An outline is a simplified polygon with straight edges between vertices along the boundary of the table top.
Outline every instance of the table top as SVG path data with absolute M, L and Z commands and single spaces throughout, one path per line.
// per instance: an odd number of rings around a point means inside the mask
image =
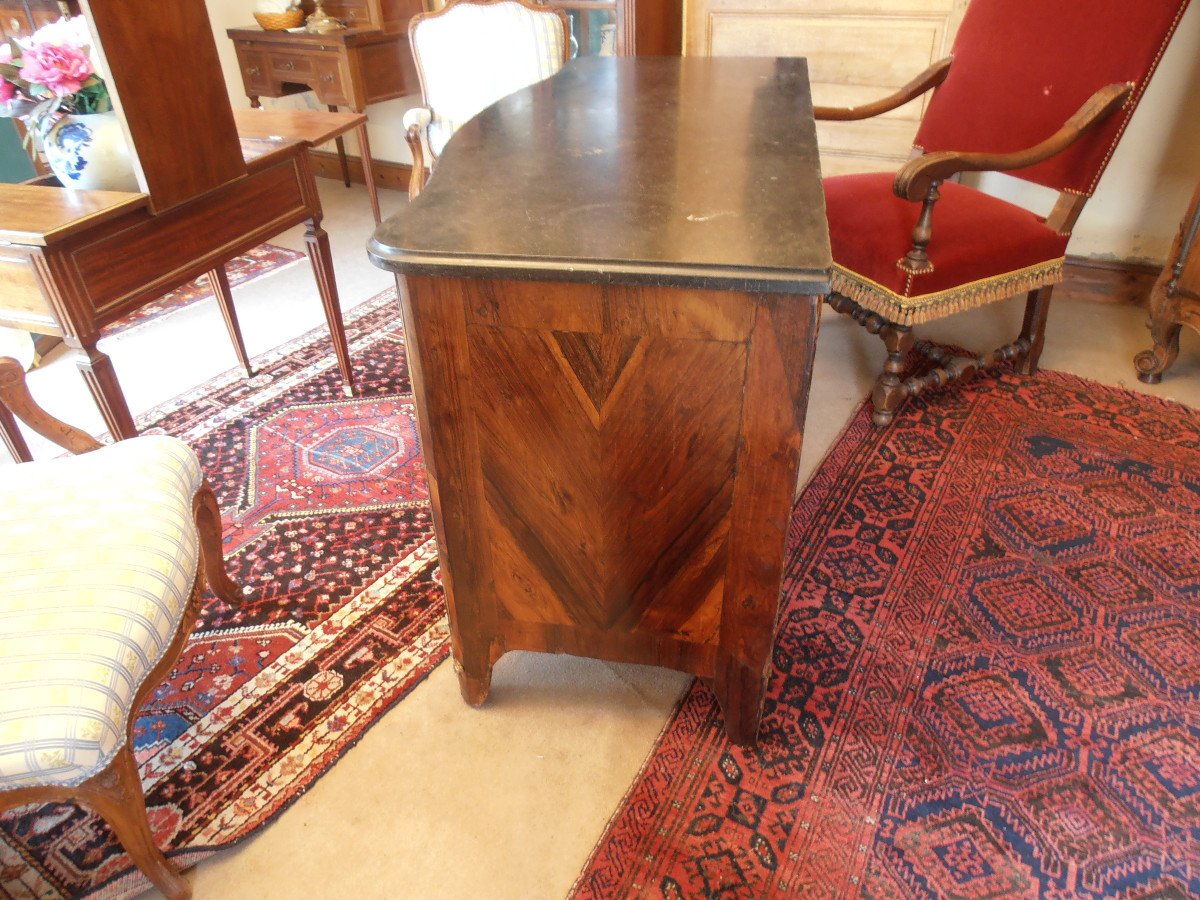
M 148 206 L 148 196 L 142 193 L 65 189 L 57 184 L 26 183 L 22 184 L 0 184 L 0 241 L 23 245 L 48 246 L 107 220 Z M 234 114 L 243 157 L 251 167 L 262 164 L 269 157 L 299 143 L 305 146 L 316 146 L 350 130 L 367 120 L 363 114 L 299 110 L 255 110 L 237 109 Z
M 504 98 L 464 125 L 449 143 L 419 198 L 378 227 L 367 249 L 376 265 L 402 273 L 626 283 L 811 294 L 827 294 L 831 259 L 806 63 L 803 59 L 629 57 L 576 59 L 552 78 Z
M 314 110 L 236 108 L 233 112 L 238 135 L 242 138 L 256 138 L 270 140 L 301 140 L 312 146 L 318 146 L 357 127 L 368 120 L 365 114 L 333 112 Z
M 109 191 L 83 191 L 33 184 L 0 184 L 0 242 L 44 246 L 112 218 L 146 206 L 149 198 L 144 194 Z

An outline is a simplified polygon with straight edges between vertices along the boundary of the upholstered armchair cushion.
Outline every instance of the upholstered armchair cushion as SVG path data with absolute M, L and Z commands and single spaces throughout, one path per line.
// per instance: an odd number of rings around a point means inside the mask
M 460 126 L 495 101 L 554 74 L 562 67 L 565 38 L 561 19 L 554 11 L 533 11 L 515 2 L 500 2 L 477 5 L 464 2 L 419 22 L 411 33 L 412 46 L 421 74 L 424 99 L 432 114 L 427 133 L 428 146 L 434 155 L 440 155 L 447 141 Z
M 934 212 L 935 228 L 927 252 L 931 263 L 927 271 L 912 275 L 898 265 L 912 246 L 912 232 L 922 205 L 897 197 L 892 190 L 893 175 L 872 173 L 825 178 L 824 182 L 834 268 L 833 289 L 899 325 L 917 324 L 1059 281 L 1068 236 L 1056 233 L 1038 216 L 1022 208 L 957 183 L 943 183 Z
M 0 789 L 39 785 L 75 785 L 104 768 L 126 741 L 128 719 L 136 693 L 170 645 L 182 619 L 196 575 L 200 547 L 191 502 L 203 479 L 195 455 L 182 441 L 166 436 L 143 436 L 78 456 L 0 468 Z

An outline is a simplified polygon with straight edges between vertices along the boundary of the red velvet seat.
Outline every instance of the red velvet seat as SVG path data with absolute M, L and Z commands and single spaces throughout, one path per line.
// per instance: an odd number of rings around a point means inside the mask
M 817 119 L 856 121 L 896 109 L 933 89 L 916 137 L 913 158 L 896 174 L 851 175 L 826 179 L 826 196 L 834 263 L 830 305 L 882 336 L 889 355 L 873 394 L 876 424 L 886 424 L 905 399 L 999 361 L 1014 361 L 1021 373 L 1035 372 L 1044 339 L 1051 287 L 1062 278 L 1062 264 L 1072 228 L 1094 190 L 1190 0 L 971 0 L 957 33 L 952 54 L 889 97 L 855 108 L 816 107 Z M 1025 292 L 1029 294 L 1022 333 L 1015 341 L 991 351 L 951 360 L 942 349 L 914 341 L 912 326 Z M 1061 192 L 1047 219 L 951 180 L 961 172 L 1002 171 Z M 923 376 L 906 377 L 908 352 L 922 350 L 938 367 Z
M 833 289 L 901 325 L 918 324 L 992 300 L 1005 298 L 1060 280 L 1068 236 L 1046 227 L 1045 220 L 1020 207 L 956 183 L 943 184 L 937 208 L 937 230 L 927 248 L 930 264 L 928 270 L 909 274 L 900 264 L 912 244 L 912 232 L 922 207 L 897 196 L 891 190 L 893 176 L 884 172 L 826 178 L 825 191 L 834 264 Z

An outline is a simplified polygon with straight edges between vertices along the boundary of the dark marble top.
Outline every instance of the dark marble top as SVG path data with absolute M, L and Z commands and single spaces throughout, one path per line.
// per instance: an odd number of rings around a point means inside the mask
M 378 227 L 367 248 L 375 264 L 397 272 L 671 285 L 811 294 L 827 294 L 831 260 L 806 64 L 803 59 L 681 58 L 579 58 L 552 78 L 503 99 L 464 125 L 449 143 L 419 199 Z

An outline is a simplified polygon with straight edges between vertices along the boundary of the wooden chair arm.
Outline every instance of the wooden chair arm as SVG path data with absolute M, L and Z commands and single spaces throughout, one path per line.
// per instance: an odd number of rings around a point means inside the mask
M 409 192 L 410 201 L 418 197 L 426 181 L 423 138 L 427 136 L 432 117 L 432 111 L 427 107 L 413 107 L 405 113 L 403 121 L 405 136 L 412 158 L 412 169 L 410 177 Z
M 0 404 L 37 433 L 74 454 L 79 454 L 100 448 L 102 444 L 87 433 L 52 416 L 36 404 L 28 390 L 22 365 L 12 357 L 0 357 Z
M 1031 147 L 1010 153 L 996 153 L 941 151 L 929 153 L 909 161 L 898 171 L 894 183 L 894 193 L 905 199 L 918 202 L 928 197 L 931 186 L 953 175 L 964 172 L 1005 171 L 1027 167 L 1043 161 L 1064 150 L 1081 137 L 1085 131 L 1123 105 L 1132 92 L 1132 84 L 1115 82 L 1094 93 L 1063 125 L 1054 135 Z
M 814 117 L 818 120 L 850 121 L 870 118 L 897 108 L 937 86 L 943 83 L 948 73 L 953 58 L 948 57 L 933 64 L 922 73 L 889 96 L 865 105 L 854 107 L 832 107 L 820 106 L 814 107 Z

